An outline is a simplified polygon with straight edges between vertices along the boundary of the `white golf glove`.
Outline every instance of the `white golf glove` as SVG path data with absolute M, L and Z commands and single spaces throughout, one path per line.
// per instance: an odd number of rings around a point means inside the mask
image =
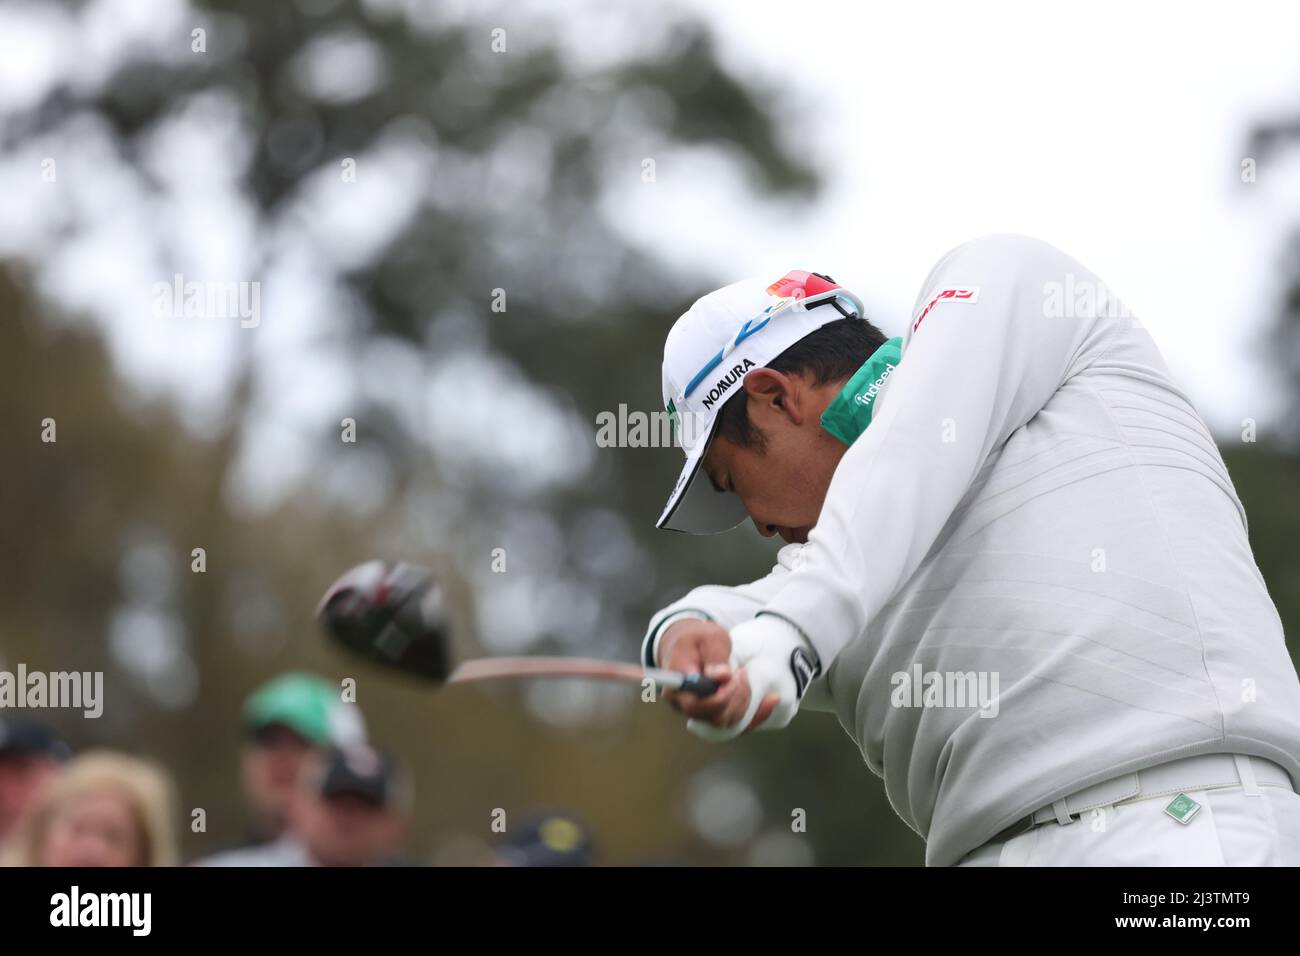
M 718 742 L 734 739 L 749 727 L 765 697 L 772 693 L 779 694 L 780 701 L 758 730 L 779 729 L 788 725 L 795 715 L 804 692 L 820 671 L 817 654 L 799 629 L 783 618 L 768 614 L 762 614 L 731 629 L 731 653 L 729 663 L 734 674 L 744 667 L 750 690 L 750 699 L 745 714 L 735 725 L 720 727 L 699 719 L 688 720 L 687 729 L 703 739 Z

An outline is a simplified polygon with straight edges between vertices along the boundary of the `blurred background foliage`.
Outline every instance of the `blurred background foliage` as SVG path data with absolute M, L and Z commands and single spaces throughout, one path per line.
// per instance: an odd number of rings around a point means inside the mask
M 666 708 L 641 705 L 634 689 L 561 683 L 456 689 L 441 694 L 358 666 L 321 646 L 311 615 L 323 588 L 343 569 L 372 555 L 431 564 L 451 590 L 463 653 L 546 652 L 634 658 L 649 614 L 699 582 L 742 583 L 768 571 L 775 549 L 748 529 L 705 542 L 652 529 L 681 457 L 671 448 L 597 448 L 595 415 L 613 409 L 658 411 L 662 336 L 692 299 L 732 277 L 675 273 L 610 227 L 603 203 L 612 190 L 645 188 L 643 160 L 683 148 L 716 149 L 762 197 L 811 197 L 821 178 L 786 141 L 780 99 L 724 71 L 706 28 L 681 13 L 627 11 L 648 37 L 642 57 L 575 64 L 558 42 L 576 23 L 505 25 L 506 53 L 492 52 L 499 18 L 440 17 L 435 4 L 340 0 L 203 0 L 92 81 L 67 82 L 0 116 L 0 150 L 30 157 L 29 180 L 6 189 L 39 189 L 39 156 L 61 161 L 42 240 L 0 268 L 0 388 L 6 413 L 0 666 L 106 671 L 107 704 L 101 721 L 62 721 L 74 745 L 104 744 L 159 757 L 177 777 L 184 809 L 205 808 L 208 832 L 183 834 L 187 859 L 237 841 L 245 826 L 238 790 L 238 708 L 255 685 L 286 669 L 355 678 L 372 737 L 413 767 L 419 799 L 410 850 L 415 859 L 456 863 L 490 838 L 491 812 L 567 806 L 594 825 L 603 862 L 920 864 L 924 852 L 831 716 L 806 714 L 786 733 L 754 736 L 721 749 L 694 741 Z M 185 247 L 222 242 L 213 227 L 234 236 L 236 276 L 265 283 L 261 324 L 221 330 L 219 389 L 154 388 L 129 371 L 133 337 L 166 342 L 189 320 L 148 315 L 148 286 L 179 273 L 218 280 Z M 1300 619 L 1296 443 L 1222 439 L 1248 513 L 1259 562 L 1293 633 Z M 150 263 L 137 301 L 92 293 L 90 305 L 70 304 L 51 250 L 71 247 L 106 216 L 128 223 L 128 252 Z M 1274 332 L 1300 404 L 1297 291 Z M 213 192 L 208 169 L 221 169 L 227 219 L 195 221 L 175 212 Z M 78 155 L 94 157 L 97 180 L 72 183 Z M 204 144 L 214 167 L 186 158 L 180 142 Z M 357 443 L 339 441 L 342 418 L 357 420 Z M 57 443 L 38 441 L 43 419 L 57 422 Z M 795 809 L 806 811 L 807 835 L 790 836 Z M 191 572 L 191 549 L 206 549 L 207 571 Z M 191 53 L 193 27 L 206 30 L 206 53 Z M 73 21 L 86 4 L 54 3 Z M 346 159 L 356 161 L 356 183 L 339 174 Z

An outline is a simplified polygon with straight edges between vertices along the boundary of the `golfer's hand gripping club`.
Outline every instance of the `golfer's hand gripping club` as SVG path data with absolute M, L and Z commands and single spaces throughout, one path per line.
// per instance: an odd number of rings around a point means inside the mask
M 714 680 L 697 673 L 683 674 L 679 691 L 693 694 L 699 697 L 709 697 L 717 691 L 719 685 Z
M 715 623 L 699 620 L 683 620 L 673 624 L 665 634 L 659 653 L 660 663 L 673 670 L 687 672 L 699 671 L 718 686 L 718 691 L 701 699 L 682 698 L 679 693 L 668 696 L 671 703 L 688 717 L 687 729 L 704 739 L 715 741 L 729 740 L 751 729 L 778 729 L 789 724 L 810 681 L 820 673 L 816 653 L 799 630 L 783 619 L 768 615 L 761 615 L 728 631 Z

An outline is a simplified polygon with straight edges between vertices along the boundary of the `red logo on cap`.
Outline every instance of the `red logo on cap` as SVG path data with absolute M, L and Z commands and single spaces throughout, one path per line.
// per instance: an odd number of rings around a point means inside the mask
M 840 288 L 839 285 L 813 273 L 799 270 L 792 270 L 783 277 L 767 287 L 766 292 L 783 298 L 792 297 L 802 298 L 816 295 Z

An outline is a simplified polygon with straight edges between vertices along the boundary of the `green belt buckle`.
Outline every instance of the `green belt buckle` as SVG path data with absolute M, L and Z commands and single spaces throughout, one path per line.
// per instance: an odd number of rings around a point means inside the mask
M 1189 824 L 1191 820 L 1201 809 L 1201 805 L 1183 793 L 1180 793 L 1164 808 L 1164 812 L 1181 824 Z

